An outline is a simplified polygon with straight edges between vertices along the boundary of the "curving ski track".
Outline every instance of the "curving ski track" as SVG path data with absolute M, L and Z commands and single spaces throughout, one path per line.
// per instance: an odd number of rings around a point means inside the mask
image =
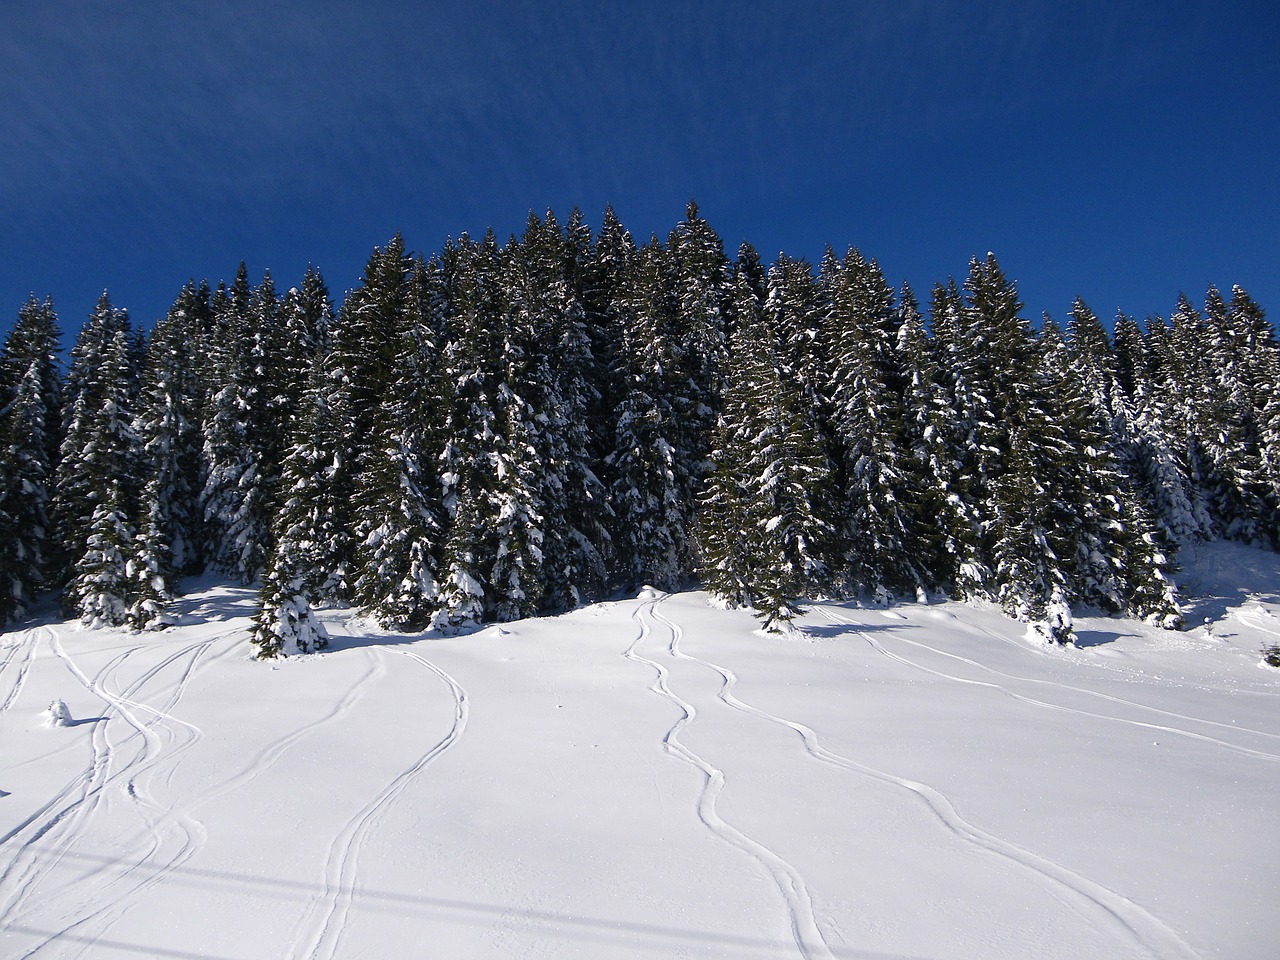
M 291 942 L 290 957 L 317 960 L 336 957 L 355 897 L 360 856 L 368 836 L 380 823 L 393 804 L 424 769 L 458 741 L 465 729 L 469 713 L 469 704 L 466 692 L 452 676 L 422 656 L 405 650 L 393 650 L 398 654 L 415 661 L 434 674 L 449 690 L 454 702 L 453 721 L 446 735 L 394 778 L 353 817 L 346 824 L 331 843 L 326 858 L 323 893 L 310 904 L 296 926 Z
M 53 914 L 45 922 L 58 930 L 22 955 L 27 958 L 63 935 L 92 923 L 94 932 L 77 936 L 80 956 L 89 950 L 127 908 L 130 899 L 188 861 L 204 842 L 203 825 L 183 813 L 171 813 L 152 797 L 153 782 L 167 789 L 179 758 L 203 737 L 202 730 L 172 715 L 207 652 L 218 642 L 235 634 L 231 631 L 187 645 L 166 656 L 125 685 L 114 683 L 136 647 L 112 659 L 91 679 L 67 653 L 54 629 L 44 628 L 51 649 L 79 682 L 106 704 L 102 718 L 95 723 L 90 739 L 90 759 L 84 772 L 68 784 L 24 822 L 0 839 L 0 846 L 17 841 L 16 851 L 0 875 L 0 925 L 28 919 L 38 910 Z M 83 875 L 77 885 L 94 882 L 94 908 L 86 913 L 78 902 L 60 905 L 57 894 L 37 905 L 28 902 L 30 893 L 69 855 L 96 810 L 113 801 L 123 800 L 139 819 L 139 834 L 126 838 L 123 846 L 136 851 L 125 870 L 104 863 Z M 177 682 L 157 692 L 165 698 L 155 707 L 138 699 L 159 675 L 176 664 L 182 670 Z M 112 740 L 110 718 L 121 717 L 132 730 L 119 744 Z M 135 752 L 127 756 L 124 749 L 133 743 Z
M 1154 957 L 1200 960 L 1199 955 L 1170 928 L 1131 900 L 1076 872 L 979 828 L 963 818 L 944 794 L 929 785 L 891 774 L 839 755 L 823 747 L 815 731 L 804 724 L 769 713 L 739 699 L 732 691 L 738 679 L 729 669 L 678 650 L 682 629 L 655 609 L 653 617 L 667 625 L 674 635 L 670 649 L 673 656 L 701 664 L 719 674 L 722 680 L 719 698 L 734 709 L 788 728 L 800 736 L 808 754 L 815 759 L 870 779 L 906 790 L 920 798 L 953 836 L 988 852 L 1004 858 L 1037 875 L 1108 916 L 1142 950 Z
M 5 645 L 6 655 L 0 666 L 0 678 L 8 682 L 9 690 L 0 706 L 0 713 L 9 710 L 17 700 L 21 693 L 34 658 L 41 627 L 24 630 L 18 635 L 19 639 L 11 641 Z
M 772 850 L 728 824 L 717 813 L 717 800 L 725 785 L 725 774 L 680 742 L 680 734 L 697 715 L 696 708 L 673 693 L 668 683 L 669 671 L 662 665 L 638 653 L 638 647 L 651 636 L 651 628 L 642 615 L 646 609 L 655 620 L 662 622 L 672 629 L 672 640 L 668 650 L 678 657 L 678 628 L 656 611 L 664 596 L 638 606 L 632 618 L 639 626 L 638 636 L 623 654 L 629 660 L 643 664 L 655 671 L 657 677 L 649 689 L 671 702 L 683 714 L 663 737 L 665 751 L 700 771 L 705 779 L 696 805 L 699 818 L 715 836 L 758 862 L 771 876 L 785 903 L 795 944 L 805 960 L 834 960 L 834 955 L 818 927 L 810 895 L 799 872 Z
M 994 689 L 1018 701 L 1053 710 L 1105 721 L 1120 723 L 1188 738 L 1222 747 L 1254 758 L 1272 762 L 1280 762 L 1280 755 L 1253 749 L 1181 728 L 1094 712 L 1041 700 L 1016 692 L 998 683 L 957 676 L 925 666 L 888 650 L 872 636 L 858 629 L 860 624 L 823 610 L 823 614 L 832 622 L 850 627 L 881 655 L 910 667 L 952 682 Z M 1004 679 L 1054 687 L 1178 719 L 1279 740 L 1277 735 L 1225 723 L 1179 714 L 1110 695 L 1052 681 L 1019 677 L 1003 673 L 973 660 L 943 651 L 926 644 L 903 637 L 895 637 L 899 641 L 969 665 Z

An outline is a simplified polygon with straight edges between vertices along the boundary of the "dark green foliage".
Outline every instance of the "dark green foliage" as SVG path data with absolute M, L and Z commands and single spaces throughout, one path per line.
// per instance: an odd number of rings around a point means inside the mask
M 134 518 L 143 480 L 138 439 L 133 423 L 139 388 L 139 360 L 136 342 L 127 314 L 114 308 L 105 292 L 82 329 L 72 350 L 67 382 L 66 423 L 54 501 L 58 539 L 66 580 L 64 607 L 87 622 L 114 625 L 124 623 L 130 594 L 126 566 L 132 554 L 135 533 Z
M 199 289 L 191 282 L 185 286 L 163 320 L 158 323 L 149 340 L 136 426 L 146 480 L 139 512 L 139 525 L 150 530 L 156 546 L 157 575 L 167 579 L 201 572 L 206 556 L 205 527 L 200 497 L 204 485 L 203 438 L 201 427 L 204 390 L 201 374 L 202 352 L 208 315 L 207 288 Z
M 920 498 L 909 490 L 907 391 L 915 371 L 909 371 L 899 352 L 900 315 L 894 305 L 894 295 L 877 265 L 852 249 L 840 264 L 830 263 L 824 271 L 827 301 L 823 338 L 830 356 L 826 394 L 831 400 L 831 420 L 838 459 L 842 536 L 845 545 L 844 580 L 856 590 L 866 590 L 882 595 L 912 591 L 923 585 L 927 577 L 919 565 L 913 509 Z
M 965 281 L 935 285 L 926 321 L 909 286 L 895 293 L 876 262 L 854 250 L 810 264 L 782 255 L 769 267 L 745 244 L 731 270 L 717 235 L 691 202 L 675 230 L 638 248 L 610 209 L 595 237 L 575 210 L 565 223 L 532 214 L 519 238 L 458 238 L 429 260 L 409 253 L 399 235 L 371 254 L 360 282 L 335 311 L 321 275 L 309 267 L 299 286 L 278 295 L 270 273 L 253 287 L 242 264 L 232 285 L 187 284 L 147 339 L 104 297 L 80 333 L 61 382 L 51 306 L 28 302 L 0 358 L 0 619 L 18 617 L 40 588 L 61 583 L 68 608 L 89 623 L 160 627 L 178 579 L 210 563 L 241 581 L 263 580 L 253 639 L 263 657 L 311 651 L 326 641 L 312 606 L 347 601 L 389 628 L 446 630 L 558 611 L 646 584 L 673 590 L 700 581 L 722 603 L 755 608 L 769 629 L 783 629 L 808 596 L 953 596 L 994 601 L 1050 642 L 1070 643 L 1072 607 L 1131 613 L 1172 628 L 1180 622 L 1171 573 L 1178 548 L 1216 535 L 1274 545 L 1280 530 L 1280 350 L 1262 311 L 1242 289 L 1208 290 L 1202 310 L 1181 297 L 1168 321 L 1118 316 L 1112 336 L 1083 301 L 1074 301 L 1064 334 L 1049 318 L 1035 331 L 994 256 L 972 260 Z
M 732 296 L 734 326 L 723 406 L 712 453 L 718 464 L 701 496 L 701 533 L 703 582 L 711 592 L 729 605 L 751 605 L 769 631 L 781 630 L 800 610 L 799 599 L 822 590 L 828 580 L 828 555 L 832 535 L 828 465 L 812 407 L 790 367 L 784 332 L 788 320 L 786 288 L 795 283 L 797 270 L 780 267 L 770 273 L 765 303 L 752 281 L 754 252 L 745 247 L 740 256 Z
M 38 303 L 33 297 L 22 308 L 0 354 L 0 627 L 23 614 L 45 584 L 49 571 L 50 510 L 61 425 L 62 386 L 57 363 L 57 320 L 51 302 Z
M 202 500 L 210 537 L 210 559 L 214 565 L 233 578 L 248 584 L 261 575 L 271 549 L 274 502 L 288 424 L 277 395 L 281 370 L 303 361 L 287 355 L 274 285 L 268 273 L 256 290 L 250 287 L 243 263 L 230 293 L 214 296 L 210 351 L 213 391 L 205 410 L 205 457 L 209 465 Z

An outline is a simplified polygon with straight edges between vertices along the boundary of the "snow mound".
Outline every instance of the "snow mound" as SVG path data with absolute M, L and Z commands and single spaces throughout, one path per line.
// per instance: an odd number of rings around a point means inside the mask
M 636 599 L 641 600 L 657 600 L 662 598 L 667 594 L 650 585 L 644 585 L 639 592 Z
M 51 727 L 66 727 L 73 726 L 74 722 L 70 711 L 66 703 L 60 699 L 54 699 L 42 714 L 45 719 L 45 725 Z

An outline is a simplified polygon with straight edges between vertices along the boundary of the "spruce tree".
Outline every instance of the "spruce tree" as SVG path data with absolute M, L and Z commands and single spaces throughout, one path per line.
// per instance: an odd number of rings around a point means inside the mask
M 444 444 L 438 459 L 441 502 L 446 527 L 439 608 L 433 619 L 433 628 L 449 629 L 484 619 L 488 589 L 485 581 L 495 555 L 493 511 L 497 475 L 494 448 L 501 429 L 496 402 L 499 375 L 501 307 L 498 292 L 499 263 L 496 242 L 490 232 L 479 244 L 464 236 L 447 246 L 441 257 L 442 278 L 447 292 L 448 307 L 443 362 L 443 383 L 447 385 L 444 420 Z
M 276 302 L 269 274 L 257 292 L 249 285 L 243 262 L 229 294 L 214 298 L 211 349 L 214 374 L 213 393 L 205 409 L 204 452 L 208 467 L 202 501 L 211 539 L 210 552 L 213 564 L 236 581 L 249 584 L 261 574 L 270 550 L 276 474 L 283 453 L 279 433 L 283 426 L 273 421 L 271 402 L 274 376 L 272 347 L 278 334 Z
M 731 608 L 752 607 L 756 593 L 756 548 L 748 537 L 746 462 L 750 445 L 744 442 L 743 429 L 752 411 L 753 393 L 749 372 L 738 350 L 749 330 L 758 331 L 763 328 L 764 272 L 754 248 L 744 242 L 735 263 L 732 288 L 726 307 L 731 330 L 724 396 L 711 453 L 714 466 L 699 497 L 698 529 L 701 583 L 718 602 Z
M 186 284 L 164 318 L 157 324 L 149 339 L 138 412 L 134 427 L 140 442 L 145 483 L 138 517 L 139 529 L 151 529 L 155 547 L 150 554 L 159 565 L 155 574 L 170 582 L 176 577 L 198 573 L 204 568 L 205 534 L 200 498 L 203 487 L 203 437 L 201 431 L 203 392 L 201 365 L 207 295 L 190 282 Z
M 132 553 L 135 531 L 132 523 L 140 485 L 139 444 L 132 425 L 139 375 L 136 342 L 126 313 L 113 308 L 105 292 L 76 339 L 68 376 L 67 421 L 54 503 L 60 546 L 68 577 L 63 603 L 71 613 L 94 625 L 121 625 L 125 620 L 130 592 L 126 565 Z
M 900 321 L 893 294 L 877 264 L 851 249 L 839 266 L 828 268 L 826 334 L 832 356 L 827 393 L 831 400 L 833 426 L 841 462 L 842 537 L 848 551 L 847 579 L 854 589 L 888 596 L 922 587 L 925 575 L 918 565 L 908 500 L 904 496 L 907 486 L 904 441 L 906 426 L 903 391 L 906 377 L 896 350 Z
M 52 534 L 49 512 L 57 461 L 61 416 L 61 383 L 58 373 L 57 347 L 58 337 L 57 319 L 49 299 L 40 304 L 32 297 L 22 308 L 0 354 L 0 376 L 5 394 L 0 399 L 0 627 L 23 614 L 46 584 L 48 573 L 48 540 Z
M 823 589 L 828 579 L 827 558 L 832 529 L 825 512 L 829 473 L 812 407 L 788 368 L 777 301 L 786 271 L 776 266 L 770 274 L 766 303 L 755 307 L 745 271 L 740 271 L 734 293 L 736 330 L 716 449 L 723 458 L 723 466 L 738 473 L 737 483 L 718 470 L 703 498 L 704 518 L 703 535 L 709 551 L 703 567 L 705 581 L 725 602 L 750 602 L 768 631 L 783 629 L 800 610 L 799 599 Z M 739 526 L 723 530 L 712 529 L 717 513 Z M 740 537 L 749 556 L 736 555 L 728 537 Z
M 353 595 L 356 602 L 384 625 L 399 629 L 421 629 L 433 616 L 438 592 L 438 565 L 442 539 L 440 495 L 433 469 L 443 442 L 438 430 L 441 419 L 438 334 L 434 315 L 438 270 L 418 261 L 404 277 L 392 335 L 396 346 L 388 383 L 379 401 L 373 442 L 364 455 L 357 483 L 357 574 Z
M 680 438 L 686 435 L 678 426 L 671 380 L 678 379 L 679 347 L 675 339 L 675 311 L 669 259 L 654 238 L 638 254 L 618 299 L 624 333 L 619 361 L 620 385 L 613 449 L 606 459 L 612 480 L 610 492 L 614 528 L 611 534 L 617 556 L 615 579 L 628 590 L 648 583 L 665 590 L 678 589 L 689 573 L 690 504 L 683 498 L 688 488 L 688 463 L 680 463 Z

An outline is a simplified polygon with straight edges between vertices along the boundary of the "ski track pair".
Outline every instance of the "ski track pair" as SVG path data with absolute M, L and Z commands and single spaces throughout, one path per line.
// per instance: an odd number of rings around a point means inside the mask
M 203 827 L 192 816 L 196 809 L 257 779 L 301 740 L 347 715 L 374 682 L 386 674 L 384 652 L 370 648 L 368 669 L 328 714 L 266 745 L 246 767 L 182 809 L 167 811 L 152 798 L 151 783 L 169 787 L 178 758 L 202 737 L 200 729 L 171 715 L 210 646 L 241 631 L 231 631 L 184 647 L 163 659 L 118 693 L 109 684 L 137 648 L 131 648 L 112 660 L 91 680 L 63 648 L 54 630 L 42 627 L 52 649 L 82 685 L 106 703 L 102 718 L 95 723 L 87 769 L 0 841 L 0 846 L 15 841 L 18 848 L 0 874 L 0 924 L 12 930 L 30 930 L 35 908 L 26 904 L 29 893 L 65 859 L 94 860 L 91 856 L 71 852 L 95 811 L 108 799 L 109 787 L 119 786 L 140 812 L 143 830 L 150 835 L 138 848 L 138 855 L 122 873 L 94 886 L 96 909 L 42 917 L 41 939 L 22 956 L 30 958 L 55 941 L 78 944 L 81 957 L 100 944 L 134 898 L 193 858 L 205 841 Z M 308 904 L 290 942 L 290 957 L 333 958 L 355 896 L 359 856 L 366 838 L 415 777 L 464 733 L 469 708 L 466 693 L 452 677 L 418 654 L 397 649 L 396 653 L 423 665 L 448 687 L 454 700 L 454 718 L 449 732 L 388 784 L 338 833 L 327 851 L 322 893 Z M 144 687 L 168 667 L 185 659 L 182 675 L 159 708 L 137 700 Z M 21 678 L 34 654 L 34 632 L 0 663 L 1 671 L 23 656 Z M 108 720 L 118 716 L 129 725 L 131 732 L 120 744 L 111 740 Z M 103 857 L 79 882 L 88 883 L 119 866 Z M 132 757 L 124 759 L 124 749 L 135 740 L 142 740 Z M 7 709 L 17 698 L 18 681 L 2 706 Z M 161 835 L 164 828 L 176 829 L 176 838 Z M 156 772 L 162 759 L 168 761 L 164 771 Z
M 421 772 L 460 739 L 465 730 L 469 714 L 469 700 L 466 692 L 453 677 L 426 658 L 410 651 L 396 649 L 391 651 L 423 666 L 447 687 L 453 699 L 453 717 L 451 727 L 442 739 L 435 742 L 411 764 L 394 777 L 347 822 L 330 843 L 325 860 L 322 893 L 310 901 L 296 925 L 290 940 L 289 957 L 293 960 L 330 960 L 337 955 L 357 891 L 360 857 L 369 836 L 381 823 L 394 804 Z M 379 661 L 384 655 L 383 651 L 376 650 Z
M 738 679 L 727 667 L 684 653 L 679 647 L 684 630 L 659 609 L 666 596 L 643 602 L 633 616 L 640 633 L 623 655 L 654 670 L 658 676 L 649 689 L 673 703 L 683 714 L 663 738 L 666 752 L 702 771 L 705 780 L 697 804 L 699 818 L 718 837 L 759 862 L 771 874 L 789 914 L 796 947 L 803 960 L 835 957 L 820 928 L 811 896 L 800 874 L 773 851 L 724 822 L 715 812 L 716 801 L 725 783 L 724 773 L 683 745 L 679 735 L 697 716 L 696 708 L 671 691 L 667 667 L 637 652 L 653 633 L 645 614 L 671 634 L 665 653 L 674 659 L 699 664 L 719 674 L 721 683 L 717 698 L 735 710 L 784 727 L 799 735 L 808 757 L 872 781 L 905 790 L 927 806 L 938 821 L 955 839 L 1007 860 L 1056 892 L 1067 894 L 1063 902 L 1083 916 L 1101 914 L 1119 933 L 1142 951 L 1159 960 L 1197 960 L 1198 954 L 1171 929 L 1131 900 L 1070 869 L 979 828 L 962 817 L 943 793 L 928 785 L 870 767 L 824 748 L 815 730 L 801 723 L 766 712 L 741 700 L 733 693 Z M 859 626 L 819 608 L 833 622 Z M 890 656 L 874 639 L 859 633 L 883 653 Z
M 1099 713 L 1040 700 L 1012 690 L 999 683 L 957 676 L 921 664 L 888 650 L 872 636 L 858 629 L 860 624 L 822 608 L 821 613 L 833 623 L 852 627 L 879 655 L 948 681 L 992 689 L 1021 702 L 1052 710 L 1070 713 L 1094 719 L 1125 724 L 1188 738 L 1222 747 L 1256 759 L 1280 763 L 1280 755 L 1240 745 L 1182 728 Z M 904 644 L 968 665 L 995 677 L 1020 683 L 1055 688 L 1175 719 L 1273 740 L 1280 740 L 1280 735 L 1237 725 L 1173 712 L 1112 695 L 1055 681 L 1008 674 L 973 660 L 903 636 L 895 634 L 895 639 Z
M 93 910 L 85 913 L 72 893 L 73 904 L 59 904 L 55 894 L 41 906 L 54 928 L 38 934 L 42 939 L 22 956 L 33 956 L 47 944 L 84 926 L 92 934 L 66 938 L 83 945 L 77 956 L 86 953 L 123 912 L 132 898 L 190 859 L 204 842 L 203 825 L 181 812 L 171 813 L 152 798 L 152 782 L 167 788 L 181 755 L 203 737 L 202 731 L 171 714 L 211 646 L 233 635 L 229 632 L 186 645 L 162 658 L 123 688 L 112 683 L 137 647 L 117 655 L 91 679 L 67 652 L 54 628 L 45 626 L 36 629 L 77 681 L 105 704 L 101 717 L 92 720 L 89 760 L 83 772 L 60 789 L 33 814 L 0 839 L 0 847 L 12 843 L 15 851 L 0 873 L 0 926 L 24 930 L 38 908 L 26 902 L 41 881 L 67 859 L 91 859 L 72 851 L 97 810 L 121 799 L 139 817 L 139 836 L 127 837 L 124 845 L 139 853 L 121 873 L 117 862 L 103 860 L 78 879 L 77 887 L 96 880 Z M 157 708 L 136 700 L 146 686 L 176 663 L 182 668 L 178 681 L 159 693 L 168 698 Z M 122 718 L 131 730 L 119 743 L 112 740 L 110 718 Z M 132 756 L 124 751 L 135 743 Z

